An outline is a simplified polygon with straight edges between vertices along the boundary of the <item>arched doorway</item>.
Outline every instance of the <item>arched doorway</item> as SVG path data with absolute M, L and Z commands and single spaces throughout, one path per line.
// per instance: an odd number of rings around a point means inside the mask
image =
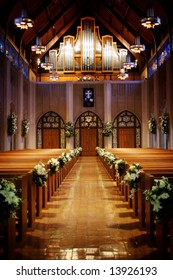
M 131 112 L 127 111 L 123 111 L 114 119 L 113 124 L 113 142 L 112 144 L 113 148 L 128 148 L 141 147 L 141 127 L 139 119 Z
M 94 113 L 90 111 L 87 111 L 80 115 L 75 124 L 75 147 L 82 147 L 82 155 L 87 156 L 91 156 L 96 155 L 96 148 L 97 146 L 102 147 L 103 145 L 102 125 L 102 122 L 100 118 Z
M 56 113 L 51 111 L 46 113 L 39 119 L 37 126 L 37 134 L 36 132 L 37 138 L 36 142 L 37 144 L 37 148 L 61 148 L 65 148 L 65 124 L 61 117 Z

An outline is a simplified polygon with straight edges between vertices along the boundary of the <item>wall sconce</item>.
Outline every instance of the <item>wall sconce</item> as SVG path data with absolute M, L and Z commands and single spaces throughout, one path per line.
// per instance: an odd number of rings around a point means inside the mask
M 130 46 L 130 49 L 132 52 L 139 53 L 143 51 L 145 51 L 145 45 L 141 44 L 140 41 L 140 36 L 137 36 L 135 40 L 135 44 Z
M 36 45 L 31 46 L 31 51 L 36 52 L 36 54 L 40 54 L 45 52 L 46 51 L 46 47 L 42 45 L 41 40 L 39 37 L 36 37 Z
M 18 28 L 23 29 L 27 29 L 33 27 L 34 21 L 29 18 L 28 17 L 25 10 L 23 8 L 21 12 L 21 17 L 14 19 L 14 23 Z
M 118 78 L 122 80 L 126 80 L 124 79 L 128 78 L 128 74 L 126 72 L 125 74 L 125 69 L 123 68 L 120 69 L 120 74 L 117 75 Z
M 151 8 L 147 10 L 147 17 L 142 19 L 141 20 L 142 27 L 143 26 L 147 28 L 155 28 L 153 27 L 157 26 L 161 24 L 161 21 L 159 17 L 155 17 L 154 13 L 154 9 L 152 8 Z

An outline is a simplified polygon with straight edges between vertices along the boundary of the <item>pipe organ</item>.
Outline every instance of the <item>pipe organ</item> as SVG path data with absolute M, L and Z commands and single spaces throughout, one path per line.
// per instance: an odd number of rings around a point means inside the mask
M 55 71 L 61 71 L 65 73 L 74 73 L 78 71 L 85 73 L 93 73 L 97 71 L 104 73 L 110 73 L 121 68 L 123 63 L 126 62 L 127 53 L 127 49 L 124 48 L 118 49 L 116 42 L 113 42 L 113 36 L 107 35 L 100 37 L 99 27 L 95 25 L 95 19 L 90 17 L 86 17 L 81 19 L 81 25 L 77 27 L 76 37 L 70 35 L 68 36 L 64 36 L 63 40 L 60 44 L 58 50 L 49 50 L 49 61 L 53 63 Z

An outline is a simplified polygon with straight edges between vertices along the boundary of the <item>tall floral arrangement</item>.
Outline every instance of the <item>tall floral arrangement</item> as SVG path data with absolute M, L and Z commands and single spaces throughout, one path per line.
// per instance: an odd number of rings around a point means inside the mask
M 5 179 L 2 179 L 0 182 L 0 217 L 3 222 L 5 222 L 7 221 L 9 217 L 17 218 L 17 212 L 20 208 L 22 201 L 19 194 L 20 190 L 17 190 L 16 187 L 13 182 L 10 181 Z
M 112 135 L 113 132 L 112 127 L 112 122 L 107 121 L 107 123 L 106 121 L 103 125 L 103 131 L 102 132 L 104 136 L 108 136 Z
M 164 134 L 168 134 L 169 132 L 169 116 L 167 112 L 163 112 L 161 116 L 158 118 L 160 118 L 160 122 L 161 132 Z
M 48 172 L 45 167 L 45 165 L 41 162 L 39 162 L 33 169 L 33 179 L 37 187 L 38 186 L 46 186 L 46 182 L 48 177 Z
M 148 124 L 148 126 L 150 133 L 155 134 L 156 134 L 156 120 L 154 116 L 153 116 L 149 119 Z
M 167 220 L 173 217 L 173 185 L 169 183 L 168 178 L 164 177 L 160 178 L 162 179 L 156 179 L 154 180 L 154 184 L 151 189 L 147 190 L 144 191 L 145 199 L 146 201 L 150 202 L 152 206 L 152 210 L 155 216 L 155 218 L 158 222 L 162 222 L 165 220 Z
M 65 135 L 66 137 L 70 137 L 74 135 L 74 127 L 73 123 L 72 123 L 69 121 L 68 121 L 65 126 Z
M 17 129 L 17 116 L 13 111 L 9 116 L 8 114 L 7 123 L 7 132 L 9 136 L 11 136 L 15 134 Z
M 28 119 L 23 119 L 22 122 L 22 136 L 24 137 L 28 134 L 29 130 L 29 127 L 30 123 Z

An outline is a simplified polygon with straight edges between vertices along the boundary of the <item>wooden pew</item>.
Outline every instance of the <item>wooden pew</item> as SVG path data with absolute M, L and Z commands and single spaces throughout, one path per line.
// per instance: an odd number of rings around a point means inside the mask
M 26 231 L 34 226 L 35 221 L 36 217 L 41 217 L 41 212 L 43 208 L 47 206 L 47 202 L 55 193 L 57 189 L 64 178 L 68 173 L 72 167 L 75 161 L 72 160 L 69 164 L 67 164 L 65 172 L 64 173 L 64 168 L 57 173 L 51 176 L 50 173 L 48 175 L 47 188 L 43 187 L 36 187 L 33 181 L 33 176 L 32 171 L 35 165 L 41 160 L 45 164 L 47 169 L 49 169 L 48 160 L 54 157 L 58 158 L 61 154 L 70 151 L 65 149 L 46 149 L 44 150 L 24 150 L 18 151 L 0 152 L 0 178 L 14 180 L 14 177 L 18 178 L 15 181 L 17 188 L 21 188 L 22 192 L 21 191 L 22 197 L 24 202 L 23 202 L 19 211 L 19 218 L 16 223 L 15 219 L 9 219 L 8 226 L 4 227 L 2 231 L 6 230 L 5 231 L 5 253 L 7 258 L 12 258 L 14 250 L 17 244 L 24 242 L 26 235 Z
M 124 149 L 105 149 L 117 156 L 116 157 L 124 159 L 128 162 L 127 167 L 134 162 L 138 163 L 142 166 L 143 170 L 141 174 L 141 181 L 139 187 L 139 191 L 135 193 L 134 199 L 133 199 L 131 205 L 129 201 L 129 206 L 133 208 L 135 217 L 136 215 L 139 219 L 139 225 L 144 229 L 145 227 L 148 233 L 151 238 L 155 238 L 158 250 L 161 254 L 165 253 L 166 246 L 164 241 L 168 232 L 166 231 L 164 226 L 156 227 L 151 209 L 151 205 L 144 200 L 143 192 L 144 190 L 152 187 L 154 183 L 154 179 L 158 179 L 165 175 L 169 180 L 173 181 L 173 150 L 153 149 L 132 148 L 128 149 L 122 148 Z M 120 180 L 117 180 L 121 194 L 124 195 L 124 198 L 127 202 L 130 191 L 129 187 L 122 184 L 120 185 Z M 169 225 L 169 229 L 170 241 L 170 255 L 173 259 L 173 226 Z M 172 225 L 173 223 L 171 220 L 170 224 Z M 162 228 L 162 230 L 159 229 Z M 162 232 L 162 234 L 159 233 Z

